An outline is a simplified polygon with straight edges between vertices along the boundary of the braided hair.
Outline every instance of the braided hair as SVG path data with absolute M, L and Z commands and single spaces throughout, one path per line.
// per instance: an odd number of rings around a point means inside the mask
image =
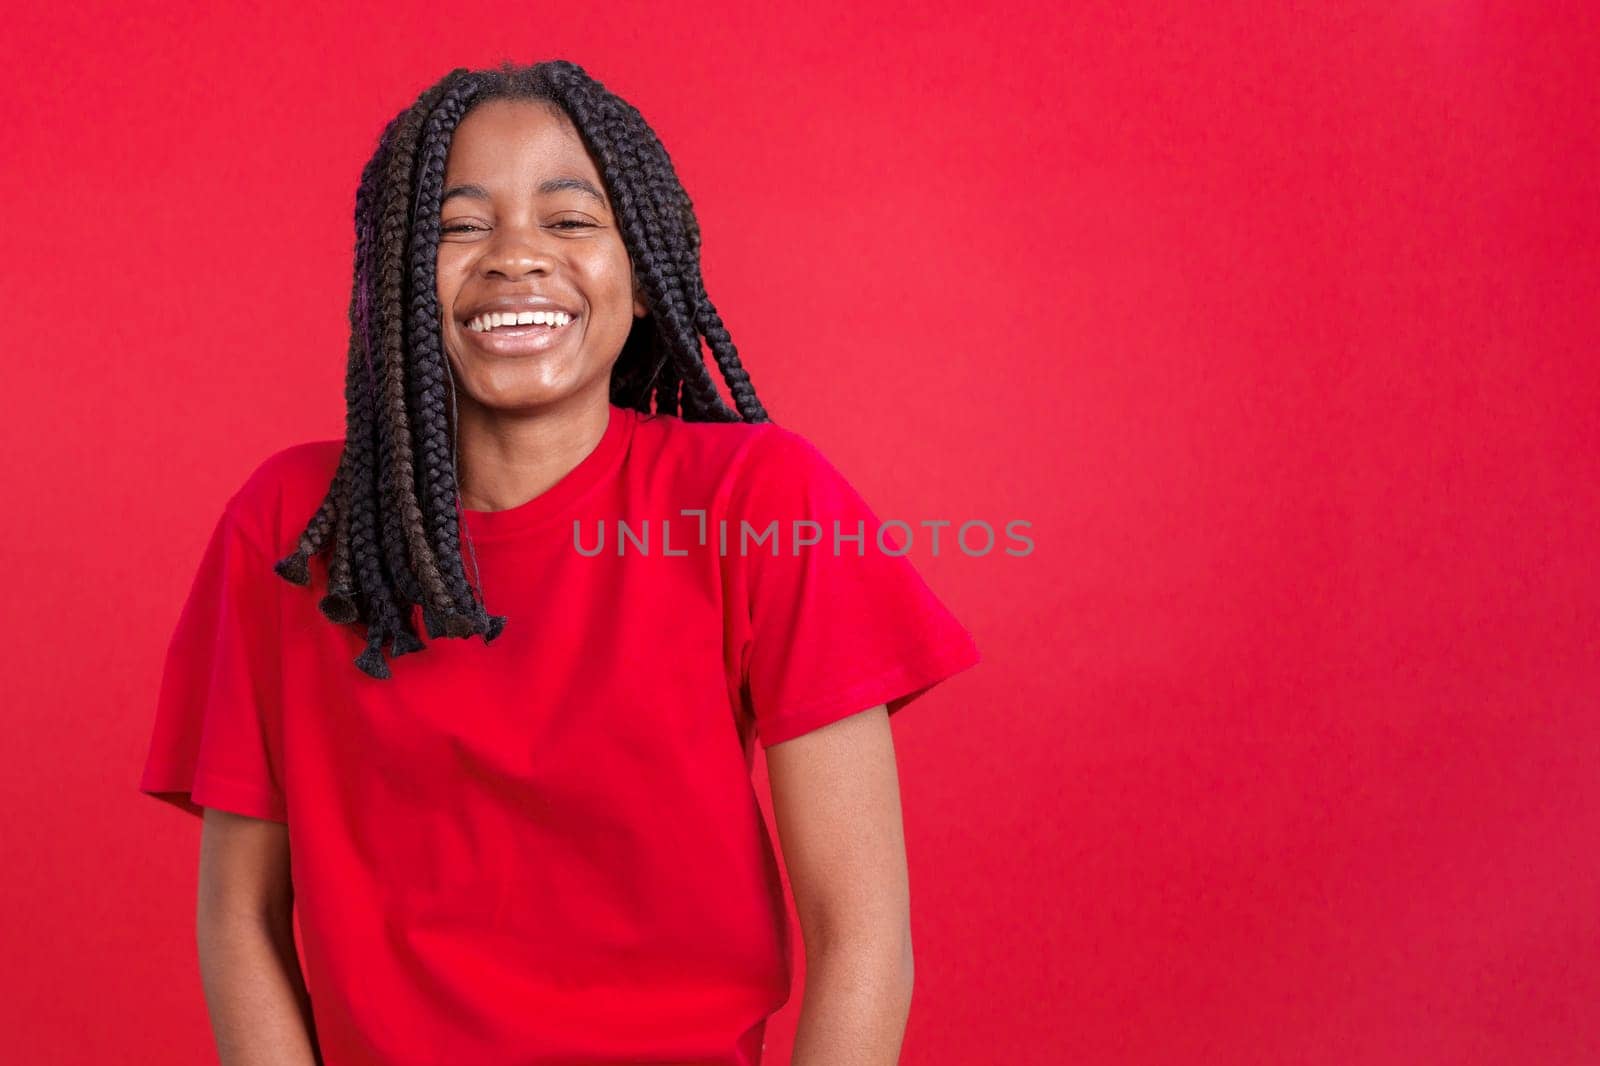
M 493 98 L 541 101 L 569 117 L 600 171 L 649 313 L 636 320 L 611 371 L 610 398 L 618 406 L 699 421 L 759 423 L 769 419 L 701 280 L 699 223 L 665 149 L 640 112 L 570 61 L 553 61 L 478 71 L 453 69 L 388 124 L 363 171 L 355 199 L 354 279 L 349 312 L 345 443 L 330 488 L 289 555 L 274 564 L 275 573 L 295 585 L 310 585 L 309 557 L 327 552 L 328 583 L 318 608 L 332 623 L 364 628 L 366 647 L 354 664 L 373 678 L 389 678 L 387 658 L 425 649 L 413 621 L 418 606 L 426 636 L 496 639 L 508 619 L 489 613 L 463 565 L 455 452 L 454 381 L 443 348 L 436 282 L 443 175 L 453 132 L 473 106 Z M 709 346 L 737 408 L 726 406 L 704 362 L 701 337 Z

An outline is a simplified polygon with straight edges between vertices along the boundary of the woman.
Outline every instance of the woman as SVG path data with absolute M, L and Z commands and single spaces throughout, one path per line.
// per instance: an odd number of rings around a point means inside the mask
M 451 72 L 388 125 L 358 188 L 345 439 L 299 443 L 265 459 L 223 509 L 172 640 L 141 790 L 203 817 L 198 928 L 203 984 L 222 1060 L 360 1066 L 760 1062 L 766 1020 L 790 995 L 790 943 L 782 881 L 751 781 L 755 740 L 766 750 L 775 814 L 807 952 L 807 980 L 794 1063 L 895 1062 L 912 981 L 907 882 L 889 714 L 979 658 L 975 643 L 888 540 L 867 504 L 805 438 L 770 421 L 700 280 L 698 223 L 666 152 L 638 112 L 568 61 L 522 68 Z M 701 355 L 704 338 L 735 403 L 722 401 Z

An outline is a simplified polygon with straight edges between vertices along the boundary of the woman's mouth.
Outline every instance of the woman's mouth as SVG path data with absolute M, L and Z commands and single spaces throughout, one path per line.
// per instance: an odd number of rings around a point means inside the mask
M 463 332 L 467 339 L 483 350 L 500 355 L 514 355 L 543 351 L 559 343 L 573 328 L 578 318 L 565 312 L 490 313 L 476 316 L 463 323 Z

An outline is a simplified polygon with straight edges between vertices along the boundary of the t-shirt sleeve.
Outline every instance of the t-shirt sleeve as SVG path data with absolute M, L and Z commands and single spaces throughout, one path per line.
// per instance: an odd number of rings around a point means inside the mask
M 936 684 L 981 661 L 974 638 L 927 585 L 905 553 L 909 531 L 891 522 L 880 541 L 880 520 L 856 490 L 806 437 L 771 424 L 743 468 L 725 550 L 733 575 L 732 597 L 742 626 L 742 692 L 763 748 L 785 741 L 882 703 L 894 715 Z
M 281 724 L 277 648 L 277 578 L 267 553 L 252 538 L 236 510 L 237 496 L 224 510 L 211 535 L 167 649 L 152 734 L 138 790 L 199 816 L 207 806 L 262 819 L 287 822 L 286 807 L 281 782 Z

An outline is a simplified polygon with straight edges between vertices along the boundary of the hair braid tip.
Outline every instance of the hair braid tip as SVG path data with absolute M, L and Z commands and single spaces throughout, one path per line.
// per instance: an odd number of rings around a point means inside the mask
M 357 620 L 358 614 L 355 602 L 350 596 L 341 592 L 329 590 L 318 603 L 318 610 L 331 621 L 337 624 L 348 624 Z
M 356 666 L 371 677 L 381 680 L 389 679 L 391 674 L 381 647 L 383 638 L 381 631 L 375 633 L 373 640 L 362 654 L 354 660 Z
M 279 576 L 293 584 L 300 586 L 308 586 L 310 579 L 307 554 L 302 550 L 297 550 L 275 563 L 273 569 Z
M 406 629 L 401 629 L 393 638 L 390 648 L 390 656 L 397 657 L 426 649 L 426 644 L 415 634 Z

